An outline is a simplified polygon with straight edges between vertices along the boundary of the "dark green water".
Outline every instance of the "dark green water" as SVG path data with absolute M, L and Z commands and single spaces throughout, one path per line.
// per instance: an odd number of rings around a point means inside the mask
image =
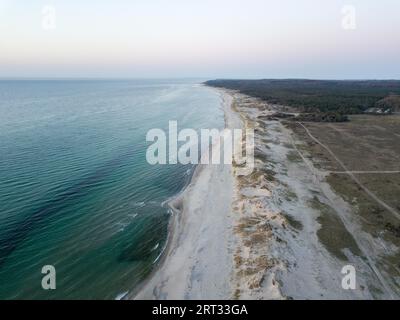
M 182 190 L 190 178 L 192 167 L 180 165 L 148 165 L 144 154 L 149 144 L 145 139 L 147 131 L 152 128 L 167 129 L 169 120 L 178 120 L 178 128 L 222 128 L 223 116 L 218 95 L 211 90 L 187 81 L 166 81 L 0 81 L 0 299 L 114 299 L 120 294 L 130 290 L 148 275 L 164 248 L 170 212 L 162 203 Z M 41 268 L 45 265 L 55 265 L 57 290 L 43 290 Z

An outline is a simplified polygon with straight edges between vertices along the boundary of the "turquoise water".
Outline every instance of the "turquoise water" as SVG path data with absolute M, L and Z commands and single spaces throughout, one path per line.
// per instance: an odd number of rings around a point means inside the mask
M 164 247 L 170 213 L 162 203 L 182 190 L 189 179 L 193 168 L 189 165 L 148 165 L 145 158 L 146 147 L 150 145 L 144 138 L 150 128 L 168 128 L 168 120 L 178 120 L 178 128 L 222 128 L 223 116 L 218 95 L 210 89 L 198 85 L 193 81 L 156 80 L 105 81 L 0 81 L 0 299 L 115 299 L 117 295 L 132 289 L 152 270 Z M 41 286 L 43 265 L 55 265 L 57 290 L 43 290 Z

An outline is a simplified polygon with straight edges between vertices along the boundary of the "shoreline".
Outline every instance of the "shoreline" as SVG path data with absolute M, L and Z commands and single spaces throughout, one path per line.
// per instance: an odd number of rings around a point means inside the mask
M 200 169 L 198 165 L 196 165 L 190 178 L 183 188 L 178 194 L 174 196 L 162 203 L 162 206 L 166 205 L 171 211 L 171 215 L 168 227 L 167 238 L 163 249 L 160 253 L 159 257 L 155 260 L 156 264 L 153 269 L 147 277 L 132 290 L 127 292 L 120 297 L 120 299 L 116 298 L 116 300 L 130 300 L 135 298 L 143 289 L 155 275 L 164 263 L 170 249 L 171 243 L 171 239 L 174 233 L 176 226 L 176 220 L 181 212 L 173 206 L 173 203 L 181 198 L 193 180 Z
M 229 285 L 233 267 L 233 257 L 230 250 L 233 239 L 231 212 L 231 206 L 233 199 L 234 184 L 232 170 L 232 165 L 221 164 L 217 165 L 197 164 L 190 181 L 184 189 L 167 203 L 173 214 L 171 218 L 166 245 L 161 257 L 151 273 L 144 282 L 127 295 L 125 299 L 230 299 L 232 294 L 232 289 Z M 221 98 L 221 106 L 224 112 L 224 127 L 229 128 L 232 124 L 232 119 L 236 117 L 232 108 L 232 97 L 226 92 L 222 90 L 216 90 Z M 222 258 L 225 262 L 223 266 L 214 263 Z M 217 244 L 210 253 L 207 247 Z M 216 282 L 220 284 L 215 291 Z M 223 240 L 224 244 L 221 243 L 221 232 Z
M 304 157 L 303 142 L 288 128 L 278 121 L 268 120 L 268 116 L 279 110 L 281 106 L 269 104 L 257 99 L 230 90 L 215 89 L 220 94 L 224 111 L 225 128 L 253 128 L 255 132 L 255 167 L 253 173 L 247 176 L 236 176 L 236 165 L 197 165 L 190 182 L 185 189 L 168 203 L 174 214 L 171 223 L 168 242 L 158 265 L 140 287 L 128 296 L 134 299 L 241 299 L 372 299 L 376 297 L 391 297 L 369 265 L 374 261 L 364 262 L 368 254 L 357 238 L 363 234 L 357 221 L 353 221 L 351 209 L 348 203 L 332 190 L 325 178 L 308 158 Z M 357 290 L 342 290 L 342 267 L 349 264 L 357 266 Z M 340 235 L 338 239 L 330 234 Z M 382 290 L 380 295 L 375 288 Z

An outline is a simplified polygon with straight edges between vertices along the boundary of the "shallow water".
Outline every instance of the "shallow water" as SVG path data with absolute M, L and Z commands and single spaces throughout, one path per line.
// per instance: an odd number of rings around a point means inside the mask
M 211 89 L 197 85 L 196 81 L 158 80 L 90 81 L 61 81 L 0 81 L 0 299 L 35 298 L 113 299 L 130 290 L 150 272 L 164 247 L 169 219 L 168 208 L 162 207 L 163 202 L 182 190 L 189 179 L 193 168 L 189 165 L 149 165 L 144 157 L 148 144 L 145 139 L 147 131 L 152 128 L 168 128 L 168 120 L 178 120 L 178 128 L 223 128 L 223 117 L 219 96 Z M 57 289 L 48 291 L 41 289 L 41 267 L 50 264 L 56 267 Z

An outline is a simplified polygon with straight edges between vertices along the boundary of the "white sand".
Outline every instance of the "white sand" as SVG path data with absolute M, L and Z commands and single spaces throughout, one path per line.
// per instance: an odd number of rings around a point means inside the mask
M 294 141 L 291 132 L 276 121 L 266 121 L 259 127 L 259 115 L 269 115 L 277 106 L 264 106 L 260 109 L 253 106 L 258 103 L 252 98 L 226 91 L 220 91 L 223 102 L 226 128 L 242 128 L 246 125 L 257 129 L 255 144 L 263 160 L 256 159 L 256 175 L 248 177 L 236 177 L 233 165 L 199 165 L 188 188 L 170 204 L 175 212 L 168 246 L 159 267 L 133 298 L 140 299 L 280 299 L 288 298 L 301 299 L 358 299 L 391 298 L 392 294 L 387 291 L 371 265 L 374 261 L 367 261 L 345 249 L 344 253 L 348 261 L 341 261 L 320 242 L 317 233 L 321 226 L 317 221 L 322 212 L 311 205 L 314 198 L 339 217 L 355 240 L 365 256 L 370 257 L 368 250 L 379 256 L 374 240 L 363 233 L 345 201 L 336 195 L 308 159 L 304 158 L 299 161 L 290 160 L 289 154 L 295 152 L 299 141 Z M 341 268 L 347 264 L 355 265 L 357 272 L 357 290 L 344 290 L 341 286 Z M 293 219 L 301 224 L 300 228 L 293 227 L 288 219 Z M 268 170 L 274 173 L 274 177 L 268 176 Z M 233 111 L 231 107 L 234 100 Z
M 136 299 L 228 299 L 232 297 L 231 278 L 233 263 L 232 250 L 233 244 L 231 207 L 234 187 L 234 182 L 231 165 L 223 164 L 219 165 L 199 165 L 190 184 L 179 197 L 170 202 L 175 209 L 173 225 L 171 229 L 171 237 L 160 266 L 134 297 Z M 221 94 L 227 127 L 240 124 L 240 120 L 231 110 L 232 99 L 229 95 Z
M 372 237 L 364 232 L 348 204 L 333 191 L 325 179 L 325 175 L 316 168 L 310 160 L 298 153 L 298 146 L 303 142 L 294 140 L 292 132 L 276 121 L 260 120 L 259 116 L 264 116 L 273 113 L 275 107 L 246 96 L 235 94 L 236 110 L 258 129 L 255 144 L 262 155 L 262 161 L 256 158 L 256 168 L 261 170 L 262 175 L 256 179 L 242 179 L 237 190 L 243 197 L 236 197 L 234 207 L 234 216 L 239 217 L 251 218 L 252 232 L 239 234 L 238 251 L 240 271 L 235 275 L 236 287 L 240 287 L 237 297 L 243 299 L 277 299 L 281 297 L 299 299 L 381 299 L 397 297 L 386 283 L 391 281 L 387 274 L 380 274 L 385 268 L 377 268 L 377 259 L 385 253 Z M 340 259 L 323 245 L 318 236 L 318 230 L 322 227 L 317 219 L 324 214 L 334 215 L 341 221 L 360 249 L 361 255 L 355 255 L 347 248 L 342 249 L 347 261 Z M 343 276 L 340 272 L 345 265 L 353 265 L 356 269 L 356 290 L 346 290 L 341 287 Z M 266 233 L 268 239 L 254 240 L 254 231 Z M 324 210 L 312 205 L 315 199 L 324 206 Z M 301 224 L 301 228 L 292 226 L 289 219 L 294 220 Z M 266 168 L 275 174 L 273 179 L 264 173 Z M 259 193 L 266 188 L 270 192 Z M 293 155 L 297 156 L 298 160 L 292 160 Z M 261 257 L 263 264 L 258 263 Z

